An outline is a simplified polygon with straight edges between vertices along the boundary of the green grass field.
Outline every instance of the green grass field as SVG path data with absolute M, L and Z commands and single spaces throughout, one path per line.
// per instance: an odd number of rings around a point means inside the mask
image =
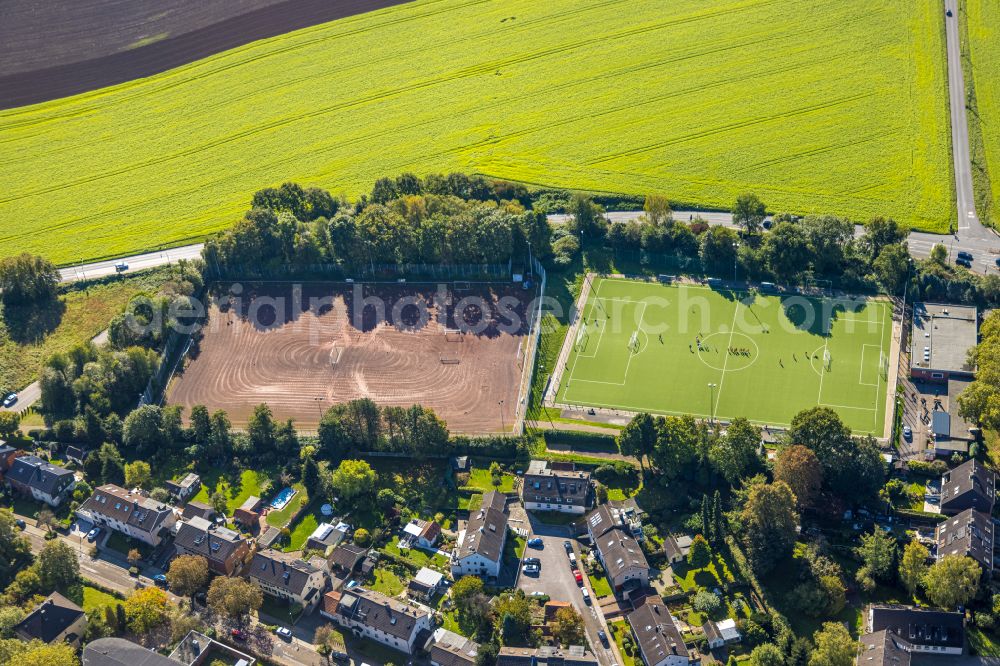
M 577 336 L 557 393 L 558 403 L 667 414 L 689 414 L 726 420 L 743 415 L 756 422 L 784 427 L 798 411 L 818 405 L 832 407 L 854 431 L 882 436 L 887 386 L 884 373 L 891 341 L 891 306 L 885 301 L 814 299 L 798 296 L 782 297 L 718 290 L 698 285 L 667 285 L 618 279 L 595 279 L 582 315 L 587 323 L 582 338 Z M 635 335 L 637 348 L 628 346 Z
M 974 84 L 977 115 L 970 118 L 970 137 L 975 164 L 974 172 L 984 172 L 989 177 L 983 178 L 981 173 L 974 184 L 982 189 L 989 183 L 990 192 L 977 191 L 976 196 L 980 214 L 996 222 L 1000 221 L 1000 5 L 994 0 L 965 0 L 968 50 L 972 66 L 972 80 Z M 974 126 L 977 122 L 979 126 L 978 137 Z
M 667 7 L 655 0 L 506 0 L 422 0 L 256 42 L 152 77 L 73 97 L 0 113 L 0 257 L 24 250 L 45 254 L 62 264 L 193 241 L 237 221 L 257 188 L 293 180 L 353 196 L 368 190 L 379 176 L 459 170 L 548 186 L 636 194 L 663 192 L 677 203 L 729 208 L 739 192 L 755 191 L 776 211 L 844 214 L 858 220 L 885 214 L 922 229 L 945 231 L 953 215 L 941 7 L 932 2 L 831 0 L 786 3 L 763 0 L 678 0 Z

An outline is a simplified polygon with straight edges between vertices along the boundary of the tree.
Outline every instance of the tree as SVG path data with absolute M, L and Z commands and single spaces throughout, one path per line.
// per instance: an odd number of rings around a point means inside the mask
M 707 566 L 711 563 L 712 551 L 706 539 L 702 535 L 698 534 L 692 540 L 688 556 L 688 564 L 695 569 L 700 569 Z
M 271 409 L 265 404 L 260 404 L 255 407 L 247 425 L 247 431 L 255 452 L 259 455 L 270 454 L 275 445 L 275 426 Z
M 857 551 L 863 562 L 863 566 L 858 573 L 859 577 L 866 575 L 875 580 L 886 582 L 891 582 L 895 567 L 897 547 L 895 538 L 880 529 L 875 529 L 872 533 L 861 536 L 861 545 Z
M 37 565 L 39 578 L 45 588 L 66 591 L 79 582 L 79 562 L 72 547 L 60 540 L 55 540 L 47 542 L 38 557 Z
M 48 509 L 41 509 L 36 516 L 36 526 L 40 528 L 44 528 L 47 532 L 51 532 L 56 520 L 54 513 Z
M 210 499 L 211 504 L 216 513 L 223 516 L 228 515 L 228 501 L 225 494 L 219 490 L 217 490 L 211 494 Z
M 359 528 L 354 532 L 353 539 L 358 546 L 365 547 L 369 546 L 371 542 L 371 536 L 368 530 L 364 528 Z
M 746 193 L 738 196 L 732 210 L 733 222 L 747 233 L 751 235 L 757 233 L 760 229 L 766 216 L 766 207 L 762 201 L 754 194 L 750 193 Z
M 18 606 L 10 605 L 0 606 L 0 639 L 5 639 L 12 638 L 14 634 L 14 628 L 23 620 L 26 615 L 25 611 Z
M 893 220 L 879 217 L 875 217 L 865 224 L 865 231 L 859 242 L 862 249 L 867 252 L 870 261 L 875 261 L 885 247 L 904 243 L 910 231 Z
M 791 281 L 805 269 L 812 264 L 813 254 L 805 231 L 800 225 L 785 222 L 776 225 L 766 237 L 762 246 L 762 253 L 767 269 L 780 281 Z
M 125 602 L 124 606 L 127 625 L 129 629 L 137 634 L 145 634 L 166 622 L 168 618 L 168 602 L 165 592 L 157 587 L 146 587 L 134 591 Z
M 933 604 L 942 608 L 950 610 L 960 605 L 966 605 L 975 595 L 978 588 L 982 573 L 980 566 L 975 560 L 965 556 L 947 555 L 936 562 L 927 572 L 924 578 L 924 582 L 928 597 Z
M 206 446 L 209 444 L 211 435 L 211 420 L 209 412 L 206 406 L 202 405 L 194 405 L 191 409 L 189 417 L 190 427 L 190 435 L 194 442 L 201 446 Z
M 785 660 L 784 655 L 780 649 L 775 645 L 770 643 L 767 643 L 756 646 L 752 651 L 749 658 L 750 666 L 785 666 Z
M 642 469 L 644 460 L 653 454 L 657 439 L 657 434 L 654 421 L 650 414 L 642 412 L 634 416 L 617 437 L 617 443 L 622 453 L 637 458 Z
M 517 590 L 516 592 L 506 593 L 497 596 L 493 608 L 494 614 L 498 619 L 502 636 L 506 644 L 524 640 L 531 626 L 533 605 L 531 601 L 525 594 L 523 590 Z
M 694 597 L 692 601 L 692 605 L 695 610 L 706 614 L 712 616 L 718 612 L 722 607 L 722 601 L 718 595 L 708 589 L 702 589 Z
M 650 194 L 645 196 L 644 207 L 644 211 L 647 219 L 652 223 L 658 225 L 664 224 L 672 220 L 672 211 L 669 203 L 669 199 L 665 196 L 656 194 Z
M 148 488 L 152 477 L 150 464 L 142 460 L 137 460 L 133 462 L 125 464 L 124 468 L 125 472 L 125 481 L 126 487 L 130 489 L 137 488 Z
M 494 489 L 499 489 L 503 481 L 503 472 L 498 462 L 494 461 L 490 463 L 489 471 L 491 478 L 491 483 Z
M 720 225 L 714 225 L 701 235 L 699 253 L 702 264 L 706 270 L 716 273 L 724 273 L 728 275 L 736 267 L 737 251 L 739 237 L 733 229 Z
M 713 495 L 712 508 L 712 512 L 713 536 L 717 542 L 721 543 L 725 539 L 726 533 L 726 526 L 722 503 L 721 494 L 717 489 Z
M 584 627 L 582 618 L 578 612 L 570 606 L 557 610 L 552 627 L 552 633 L 560 642 L 562 646 L 576 645 L 580 645 L 584 643 Z
M 915 594 L 922 585 L 928 569 L 927 561 L 930 556 L 928 549 L 919 542 L 914 540 L 905 546 L 899 565 L 899 577 L 905 588 L 909 591 L 911 595 Z
M 821 467 L 815 453 L 810 449 L 800 445 L 794 445 L 781 450 L 777 456 L 774 471 L 774 480 L 785 482 L 795 494 L 798 506 L 802 508 L 810 506 L 819 491 L 822 481 Z
M 691 471 L 692 466 L 698 458 L 698 444 L 703 441 L 704 432 L 691 415 L 679 417 L 660 417 L 656 419 L 657 442 L 652 457 L 652 462 L 668 481 L 682 476 Z
M 370 493 L 374 490 L 376 478 L 374 471 L 366 461 L 358 460 L 343 460 L 332 475 L 331 484 L 342 499 L 351 500 L 361 495 Z
M 856 501 L 875 498 L 884 481 L 885 471 L 884 461 L 876 443 L 870 438 L 856 439 L 852 437 L 850 430 L 831 408 L 818 406 L 798 413 L 792 420 L 788 438 L 794 443 L 805 446 L 813 451 L 820 463 L 824 482 L 830 490 L 839 496 Z
M 886 294 L 897 295 L 905 282 L 911 266 L 911 258 L 906 244 L 896 244 L 887 246 L 883 249 L 873 263 L 872 268 L 874 279 Z
M 166 443 L 162 425 L 163 416 L 162 409 L 156 405 L 144 405 L 129 413 L 124 422 L 123 429 L 123 443 L 127 447 L 141 453 L 156 451 Z
M 11 411 L 0 412 L 0 437 L 8 438 L 12 438 L 14 434 L 18 431 L 20 423 L 20 417 L 18 413 Z
M 853 666 L 858 649 L 858 644 L 853 639 L 844 625 L 836 622 L 825 622 L 819 631 L 814 634 L 815 647 L 809 660 L 809 666 Z
M 229 418 L 225 411 L 218 410 L 211 415 L 211 438 L 210 436 L 211 447 L 210 454 L 216 457 L 223 456 L 228 453 L 232 446 L 231 425 Z
M 799 517 L 795 507 L 795 497 L 786 483 L 778 481 L 772 484 L 756 483 L 750 487 L 745 505 L 740 515 L 744 542 L 747 547 L 747 554 L 759 576 L 766 574 L 783 558 L 790 554 L 795 542 Z
M 204 588 L 208 581 L 209 574 L 207 561 L 204 557 L 197 555 L 185 555 L 174 558 L 171 562 L 166 576 L 171 590 L 182 596 L 193 597 L 196 593 Z
M 142 553 L 136 548 L 131 548 L 127 554 L 127 559 L 129 563 L 132 567 L 136 567 L 140 563 L 142 559 Z
M 736 485 L 744 479 L 759 473 L 763 467 L 763 461 L 760 454 L 761 430 L 743 417 L 736 417 L 732 422 L 725 435 L 717 438 L 710 448 L 709 457 L 713 466 L 726 480 L 731 485 Z
M 466 575 L 459 579 L 452 587 L 452 598 L 460 612 L 463 604 L 475 595 L 484 592 L 484 584 L 482 579 L 478 577 Z
M 312 455 L 305 455 L 302 464 L 302 482 L 311 498 L 318 496 L 322 483 L 322 476 L 319 466 Z
M 23 253 L 19 255 L 0 259 L 0 298 L 7 307 L 48 300 L 55 297 L 58 283 L 60 279 L 58 271 L 52 263 L 41 257 Z
M 263 595 L 260 587 L 241 578 L 220 577 L 215 578 L 210 585 L 207 597 L 208 607 L 215 613 L 239 621 L 244 620 L 250 613 L 259 609 L 263 602 Z
M 65 642 L 49 644 L 36 640 L 25 642 L 15 639 L 0 640 L 0 662 L 8 666 L 37 666 L 42 663 L 48 666 L 79 666 L 79 661 L 76 656 L 74 647 Z

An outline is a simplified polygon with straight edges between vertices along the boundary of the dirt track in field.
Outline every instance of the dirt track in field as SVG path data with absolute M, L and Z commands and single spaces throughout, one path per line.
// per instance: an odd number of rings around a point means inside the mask
M 167 403 L 183 405 L 187 411 L 196 404 L 227 411 L 234 425 L 245 426 L 255 405 L 267 402 L 277 419 L 293 418 L 302 429 L 315 429 L 321 413 L 334 404 L 365 396 L 380 404 L 404 406 L 419 404 L 432 408 L 454 433 L 488 433 L 512 428 L 521 374 L 517 351 L 527 332 L 526 301 L 518 289 L 477 291 L 493 304 L 500 295 L 511 294 L 521 302 L 513 309 L 524 323 L 511 334 L 492 325 L 480 334 L 446 334 L 444 329 L 458 327 L 459 318 L 471 325 L 481 319 L 479 307 L 463 308 L 464 316 L 448 306 L 439 307 L 432 290 L 381 288 L 376 293 L 366 286 L 365 297 L 376 294 L 389 303 L 382 318 L 371 305 L 357 310 L 351 292 L 320 286 L 306 286 L 298 300 L 287 287 L 263 289 L 243 296 L 240 301 L 211 306 L 208 323 L 185 368 L 169 389 Z M 422 326 L 415 316 L 416 306 L 400 307 L 395 314 L 392 305 L 404 296 L 426 304 L 431 318 Z M 333 295 L 331 305 L 309 307 L 310 299 Z M 281 304 L 258 306 L 272 298 L 285 298 Z M 447 312 L 447 327 L 438 321 L 439 312 Z M 276 325 L 277 311 L 283 311 L 283 325 Z M 301 303 L 301 313 L 293 310 L 291 302 Z M 495 322 L 507 321 L 494 315 L 488 317 Z
M 0 109 L 27 105 L 68 96 L 156 74 L 235 47 L 302 28 L 402 3 L 407 0 L 45 0 L 3 0 L 0 4 Z

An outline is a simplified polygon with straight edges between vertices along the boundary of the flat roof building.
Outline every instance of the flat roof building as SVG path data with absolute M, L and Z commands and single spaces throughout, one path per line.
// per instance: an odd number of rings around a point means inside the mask
M 977 344 L 978 314 L 975 307 L 930 303 L 914 303 L 911 339 L 911 375 L 914 379 L 945 383 L 952 376 L 971 377 L 976 369 L 969 365 L 967 356 L 968 350 Z

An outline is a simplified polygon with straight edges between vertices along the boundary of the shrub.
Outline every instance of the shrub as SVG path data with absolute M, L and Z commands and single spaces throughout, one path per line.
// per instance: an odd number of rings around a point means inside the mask
M 931 462 L 927 462 L 916 460 L 907 462 L 907 466 L 910 471 L 916 474 L 927 476 L 939 476 L 945 473 L 948 469 L 947 464 L 941 460 L 935 460 Z
M 692 604 L 695 610 L 712 616 L 722 608 L 722 602 L 719 596 L 712 592 L 707 590 L 701 590 L 694 597 Z

